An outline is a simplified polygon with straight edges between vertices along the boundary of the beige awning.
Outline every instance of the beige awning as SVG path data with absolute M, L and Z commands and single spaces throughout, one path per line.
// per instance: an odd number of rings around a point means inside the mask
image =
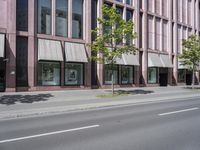
M 5 34 L 0 34 L 0 57 L 4 57 L 5 53 Z
M 61 44 L 60 41 L 56 41 L 43 39 L 38 39 L 38 60 L 42 60 L 63 61 L 63 57 Z
M 182 62 L 181 61 L 183 60 L 178 58 L 178 69 L 189 69 L 191 67 L 188 65 L 182 65 Z
M 163 67 L 168 68 L 173 68 L 173 64 L 172 64 L 171 60 L 170 60 L 168 55 L 165 55 L 161 54 L 160 57 L 161 61 L 163 65 Z
M 161 61 L 159 54 L 155 53 L 148 53 L 148 67 L 164 67 Z
M 85 48 L 84 44 L 75 43 L 65 42 L 65 54 L 66 62 L 88 62 L 88 61 Z
M 139 55 L 127 54 L 123 54 L 122 57 L 125 65 L 139 66 L 140 65 L 139 62 Z

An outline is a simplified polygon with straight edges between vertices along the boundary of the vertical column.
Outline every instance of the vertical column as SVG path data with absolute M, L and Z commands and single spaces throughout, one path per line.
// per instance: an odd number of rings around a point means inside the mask
M 68 37 L 71 38 L 72 38 L 72 0 L 68 0 Z
M 91 32 L 90 32 L 92 28 L 91 25 L 91 12 L 92 14 L 91 10 L 92 6 L 91 8 L 91 0 L 85 0 L 84 3 L 85 20 L 84 24 L 85 28 L 85 37 L 86 43 L 91 43 Z M 89 87 L 91 87 L 91 62 L 88 62 L 85 66 L 85 85 Z M 91 49 L 87 47 L 87 53 L 90 58 L 91 56 Z
M 56 34 L 56 29 L 55 24 L 56 20 L 55 22 L 56 18 L 56 0 L 52 0 L 52 18 L 51 22 L 52 26 L 51 24 L 52 31 L 52 35 L 55 36 Z
M 64 62 L 63 60 L 61 63 L 61 86 L 64 86 L 65 84 L 65 76 L 64 78 L 65 72 L 65 61 Z M 63 40 L 61 43 L 62 48 L 62 52 L 63 56 L 66 57 L 64 55 L 64 50 L 65 50 L 64 46 L 65 48 L 65 43 Z M 66 59 L 64 58 L 64 60 Z
M 97 78 L 98 82 L 97 80 L 99 86 L 102 87 L 103 85 L 103 66 L 105 66 L 101 63 L 97 63 Z M 98 10 L 97 15 L 98 18 L 102 18 L 102 11 L 103 1 L 102 0 L 98 0 L 97 9 Z M 97 23 L 97 27 L 99 28 L 103 28 L 101 27 L 103 26 Z M 103 55 L 102 54 L 98 54 L 98 57 L 103 57 Z M 102 34 L 104 33 L 99 33 Z
M 173 38 L 174 36 L 173 40 L 174 39 L 173 43 L 174 43 L 173 47 L 174 51 L 174 54 L 173 63 L 174 61 L 173 66 L 173 81 L 171 81 L 175 84 L 177 84 L 178 78 L 177 79 L 178 75 L 177 73 L 178 71 L 178 59 L 177 52 L 178 54 L 177 50 L 178 52 L 177 45 L 178 45 L 177 38 L 177 29 L 178 31 L 177 24 L 177 12 L 176 14 L 177 10 L 177 1 L 172 0 L 174 8 L 173 6 L 173 8 L 174 12 L 173 10 L 174 14 L 174 21 L 175 19 L 174 25 L 173 32 L 174 30 Z
M 136 9 L 134 11 L 134 21 L 133 21 L 135 26 L 134 27 L 135 31 L 138 35 L 138 36 L 135 40 L 135 43 L 136 47 L 140 48 L 139 47 L 139 41 L 140 37 L 139 36 L 142 36 L 142 33 L 138 33 L 141 31 L 139 29 L 140 11 L 139 1 L 137 0 L 135 0 L 134 3 L 134 5 Z M 136 86 L 139 86 L 140 68 L 139 66 L 134 66 L 134 82 Z M 138 56 L 139 58 L 139 52 L 137 52 Z M 142 65 L 141 63 L 140 65 Z
M 173 51 L 173 44 L 172 40 L 173 34 L 172 29 L 173 31 L 172 22 L 172 15 L 173 17 L 172 11 L 173 13 L 172 9 L 174 8 L 171 7 L 173 2 L 173 0 L 168 0 L 167 3 L 168 1 L 167 7 L 168 5 L 168 9 L 167 11 L 169 19 L 168 24 L 168 47 L 167 47 L 168 49 L 169 57 L 171 61 L 172 62 L 173 62 L 172 59 L 173 59 L 172 55 Z M 172 77 L 173 71 L 171 70 L 174 70 L 170 68 L 168 74 L 169 78 L 168 76 L 168 84 L 172 85 Z
M 6 91 L 15 91 L 16 85 L 16 0 L 7 0 L 7 26 L 6 43 L 6 47 L 7 51 L 6 52 L 6 56 L 8 59 L 8 61 L 6 65 Z
M 195 12 L 195 0 L 192 0 L 191 4 L 192 2 L 191 6 L 192 4 L 190 12 L 191 10 L 192 12 L 190 13 L 194 15 L 192 15 L 193 17 L 191 17 L 192 25 L 192 34 L 195 34 L 195 15 L 194 17 Z
M 147 31 L 148 33 L 147 27 L 148 23 L 147 25 L 147 3 L 144 2 L 144 12 L 142 20 L 143 23 L 142 24 L 143 31 L 142 36 L 143 34 L 143 41 L 142 39 L 143 43 L 142 42 L 143 46 L 144 50 L 143 48 L 142 62 L 142 70 L 143 84 L 146 85 L 147 85 L 147 81 L 148 65 L 148 47 L 147 49 L 148 45 L 148 35 Z
M 28 85 L 30 89 L 28 90 L 32 90 L 33 88 L 36 84 L 36 80 L 37 72 L 35 67 L 37 63 L 37 55 L 35 53 L 37 52 L 36 48 L 37 48 L 35 40 L 35 35 L 37 27 L 37 24 L 34 22 L 37 22 L 35 18 L 36 18 L 35 14 L 36 6 L 37 8 L 36 1 L 34 0 L 29 0 L 28 3 L 28 35 L 29 33 L 28 40 Z

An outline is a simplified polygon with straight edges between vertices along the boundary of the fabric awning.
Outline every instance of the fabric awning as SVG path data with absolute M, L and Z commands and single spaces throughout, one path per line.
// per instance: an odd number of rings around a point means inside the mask
M 5 34 L 0 34 L 0 57 L 4 57 L 5 55 Z
M 123 54 L 122 57 L 124 61 L 124 64 L 127 65 L 139 66 L 140 65 L 139 62 L 139 55 L 127 54 Z
M 170 60 L 168 55 L 165 55 L 161 54 L 160 57 L 161 61 L 163 65 L 163 67 L 168 68 L 173 68 L 173 64 L 172 64 L 171 60 Z
M 148 67 L 164 67 L 161 61 L 160 56 L 156 53 L 148 53 Z
M 178 59 L 178 69 L 189 69 L 191 67 L 187 65 L 182 65 L 181 59 Z
M 38 39 L 38 60 L 48 60 L 52 61 L 50 60 L 57 61 L 63 61 L 63 57 L 61 44 L 60 41 L 56 41 L 43 39 Z
M 75 43 L 65 42 L 65 54 L 66 62 L 88 62 L 88 61 L 85 48 L 84 44 Z

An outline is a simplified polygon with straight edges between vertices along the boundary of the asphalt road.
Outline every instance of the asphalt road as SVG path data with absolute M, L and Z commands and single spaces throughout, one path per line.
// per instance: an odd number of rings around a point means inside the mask
M 69 113 L 59 115 L 25 118 L 0 121 L 0 150 L 200 150 L 200 98 L 195 98 L 186 101 L 160 102 L 148 104 L 124 106 L 117 107 L 103 108 L 94 110 Z

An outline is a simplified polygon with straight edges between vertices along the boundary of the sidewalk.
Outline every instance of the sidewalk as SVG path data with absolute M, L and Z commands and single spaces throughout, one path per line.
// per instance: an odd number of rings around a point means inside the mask
M 152 87 L 136 88 L 132 88 L 114 89 L 117 91 L 123 93 L 128 93 L 128 96 L 122 96 L 110 98 L 98 98 L 97 95 L 111 93 L 111 89 L 104 89 L 82 90 L 55 91 L 30 92 L 10 93 L 0 93 L 0 119 L 7 119 L 23 117 L 27 117 L 41 115 L 54 114 L 66 112 L 98 108 L 105 107 L 123 105 L 143 103 L 159 101 L 163 101 L 169 99 L 177 99 L 193 97 L 200 96 L 200 90 L 185 89 L 179 86 L 174 87 Z

